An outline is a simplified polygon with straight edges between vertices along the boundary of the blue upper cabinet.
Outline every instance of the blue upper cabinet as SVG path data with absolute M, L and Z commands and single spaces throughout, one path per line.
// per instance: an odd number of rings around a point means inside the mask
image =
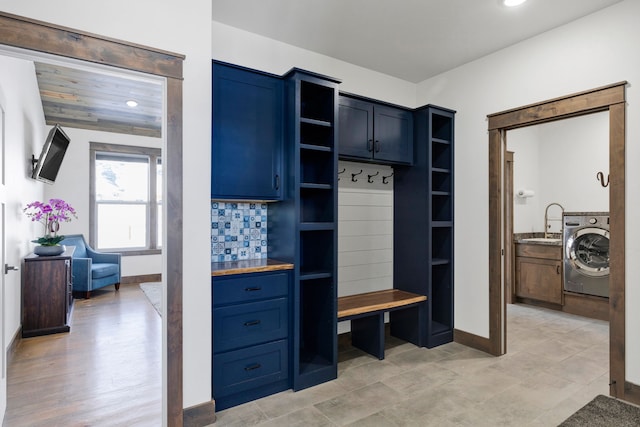
M 339 156 L 344 159 L 389 164 L 413 164 L 413 117 L 411 111 L 365 100 L 340 95 L 339 104 Z
M 281 200 L 283 184 L 282 164 L 283 148 L 283 131 L 284 83 L 279 77 L 213 61 L 212 169 L 211 180 L 211 199 L 252 200 Z

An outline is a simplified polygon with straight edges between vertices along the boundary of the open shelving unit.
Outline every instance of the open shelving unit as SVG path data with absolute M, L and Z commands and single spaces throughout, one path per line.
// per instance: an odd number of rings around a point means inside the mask
M 418 331 L 411 330 L 415 317 L 404 318 L 392 319 L 392 330 L 409 337 L 420 335 L 420 343 L 430 348 L 452 341 L 454 324 L 453 279 L 454 206 L 453 202 L 454 178 L 454 111 L 434 106 L 428 105 L 414 112 L 414 130 L 415 140 L 414 167 L 396 167 L 394 181 L 394 286 L 399 289 L 427 296 L 427 312 Z M 424 189 L 422 194 L 419 189 Z
M 285 76 L 289 107 L 290 163 L 293 167 L 293 182 L 292 192 L 295 228 L 294 313 L 295 320 L 293 334 L 293 389 L 298 390 L 337 378 L 337 338 L 336 334 L 337 298 L 337 142 L 338 80 L 300 70 L 294 69 Z

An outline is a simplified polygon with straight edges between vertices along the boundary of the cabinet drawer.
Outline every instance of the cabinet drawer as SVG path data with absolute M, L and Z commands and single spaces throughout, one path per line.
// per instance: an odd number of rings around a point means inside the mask
M 212 279 L 213 287 L 213 306 L 217 306 L 234 303 L 255 301 L 258 300 L 288 295 L 288 277 L 289 273 L 285 272 L 280 273 L 252 274 L 230 277 L 216 277 Z
M 274 382 L 288 379 L 288 340 L 281 340 L 248 348 L 215 355 L 213 359 L 213 394 L 216 398 L 244 391 L 269 384 Z
M 214 353 L 221 352 L 287 337 L 288 333 L 288 314 L 286 297 L 270 300 L 236 305 L 219 308 L 213 310 Z
M 515 255 L 518 256 L 547 259 L 562 260 L 562 246 L 558 245 L 548 245 L 530 244 L 516 243 L 515 248 Z

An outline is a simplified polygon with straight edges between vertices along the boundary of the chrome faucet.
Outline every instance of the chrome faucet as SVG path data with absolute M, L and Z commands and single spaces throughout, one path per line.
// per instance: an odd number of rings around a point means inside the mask
M 562 211 L 560 218 L 558 219 L 552 218 L 555 220 L 560 220 L 562 224 L 562 214 L 564 213 L 564 209 L 563 206 L 558 203 L 553 202 L 553 203 L 548 204 L 545 209 L 544 226 L 545 227 L 544 234 L 544 238 L 548 238 L 550 233 L 549 232 L 550 225 L 548 224 L 549 220 L 548 213 L 549 208 L 554 205 L 559 206 Z

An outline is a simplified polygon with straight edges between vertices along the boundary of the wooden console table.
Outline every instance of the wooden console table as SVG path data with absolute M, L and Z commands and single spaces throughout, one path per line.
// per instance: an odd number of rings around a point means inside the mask
M 21 313 L 22 337 L 29 337 L 70 331 L 70 318 L 73 301 L 72 296 L 72 257 L 75 247 L 69 245 L 65 252 L 58 256 L 40 256 L 32 254 L 23 259 L 22 268 L 22 309 Z

